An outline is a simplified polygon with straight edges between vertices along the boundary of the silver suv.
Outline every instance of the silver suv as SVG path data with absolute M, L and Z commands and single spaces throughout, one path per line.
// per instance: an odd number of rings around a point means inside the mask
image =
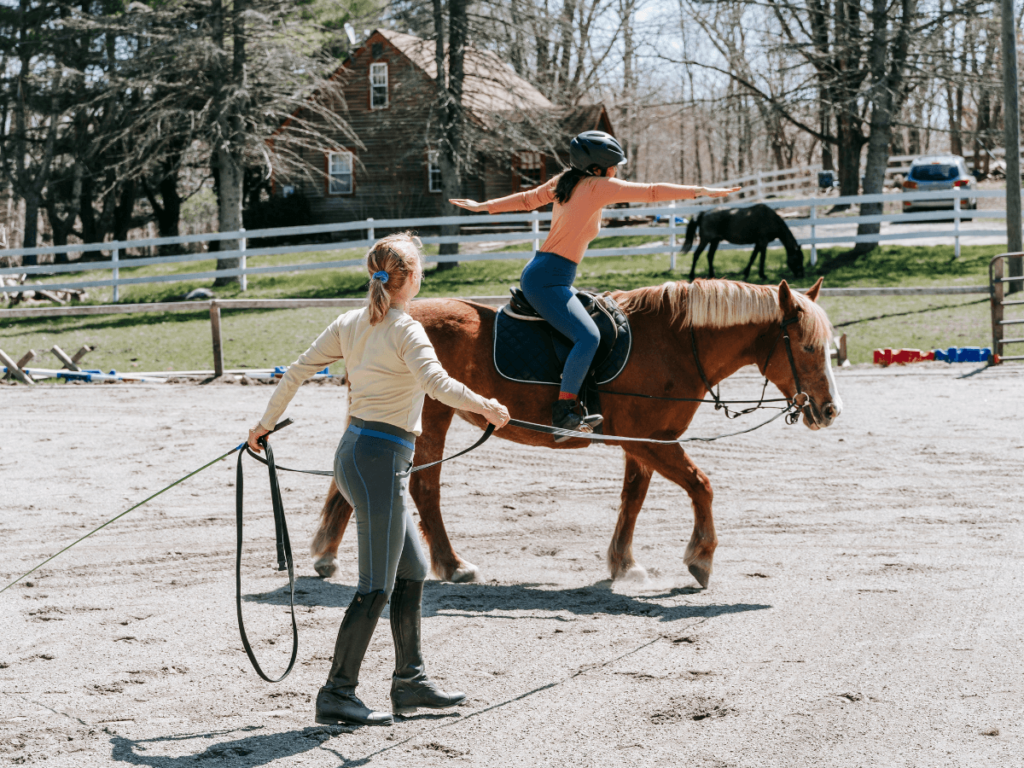
M 952 155 L 938 155 L 917 158 L 913 160 L 902 186 L 904 192 L 921 192 L 951 189 L 957 187 L 969 190 L 973 188 L 974 178 L 969 173 L 963 156 Z M 916 200 L 903 202 L 904 212 L 944 209 L 953 209 L 955 203 L 951 198 L 938 200 Z M 977 208 L 977 199 L 968 199 L 961 200 L 961 208 L 965 210 Z

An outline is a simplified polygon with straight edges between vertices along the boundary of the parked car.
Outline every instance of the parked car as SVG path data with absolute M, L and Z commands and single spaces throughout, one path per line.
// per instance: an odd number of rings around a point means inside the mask
M 964 157 L 955 155 L 924 156 L 913 160 L 902 186 L 904 192 L 921 192 L 960 188 L 967 190 L 973 189 L 974 177 L 969 174 Z M 904 212 L 932 210 L 952 210 L 954 206 L 953 199 L 904 201 Z M 977 199 L 973 198 L 961 199 L 961 208 L 965 210 L 977 208 Z

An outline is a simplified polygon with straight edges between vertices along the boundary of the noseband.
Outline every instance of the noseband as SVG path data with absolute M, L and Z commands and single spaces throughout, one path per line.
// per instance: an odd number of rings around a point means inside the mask
M 737 412 L 731 412 L 726 404 L 712 388 L 700 361 L 694 329 L 690 327 L 691 340 L 694 358 L 698 372 L 704 385 L 714 401 L 716 410 L 724 410 L 727 417 L 734 418 L 761 408 L 768 383 L 767 370 L 780 338 L 784 341 L 787 355 L 794 381 L 796 393 L 792 399 L 787 398 L 787 403 L 796 409 L 786 415 L 786 422 L 791 425 L 795 423 L 804 409 L 808 407 L 811 399 L 802 390 L 799 376 L 792 351 L 792 344 L 788 329 L 791 324 L 798 322 L 799 315 L 780 321 L 780 336 L 776 338 L 764 364 L 765 380 L 760 398 L 756 406 Z

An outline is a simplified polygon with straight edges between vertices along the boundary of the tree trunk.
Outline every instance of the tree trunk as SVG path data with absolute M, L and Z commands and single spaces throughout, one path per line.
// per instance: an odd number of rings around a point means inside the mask
M 872 0 L 873 31 L 868 50 L 868 63 L 872 71 L 871 114 L 864 187 L 864 194 L 880 194 L 883 190 L 885 171 L 888 165 L 889 149 L 892 137 L 892 123 L 895 105 L 901 104 L 904 91 L 904 70 L 909 39 L 909 27 L 912 22 L 916 0 L 901 0 L 902 10 L 892 44 L 891 61 L 888 49 L 889 33 L 887 22 L 887 0 Z M 844 257 L 852 259 L 876 249 L 877 243 L 869 242 L 856 244 Z M 865 203 L 860 206 L 861 216 L 872 216 L 882 214 L 883 203 Z M 858 225 L 858 235 L 878 235 L 882 226 L 878 223 L 863 223 Z
M 449 38 L 447 61 L 447 88 L 443 82 L 443 59 L 438 62 L 438 95 L 445 100 L 439 111 L 443 126 L 440 153 L 443 195 L 446 201 L 441 205 L 445 216 L 458 216 L 461 211 L 446 200 L 463 197 L 462 180 L 464 163 L 462 98 L 465 73 L 464 61 L 468 32 L 468 0 L 449 0 L 448 6 L 449 14 L 448 22 Z M 435 57 L 443 56 L 443 15 L 439 14 L 439 0 L 434 0 L 435 26 L 439 37 Z M 444 243 L 439 246 L 439 255 L 455 255 L 459 253 L 459 243 Z M 460 232 L 459 225 L 445 225 L 440 228 L 442 236 L 457 236 Z M 438 263 L 438 271 L 453 269 L 459 265 L 455 260 Z

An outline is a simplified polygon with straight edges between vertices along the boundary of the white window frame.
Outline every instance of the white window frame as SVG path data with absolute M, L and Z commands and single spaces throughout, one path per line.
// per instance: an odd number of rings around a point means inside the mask
M 429 193 L 443 193 L 443 182 L 439 160 L 439 150 L 428 150 L 427 175 Z M 435 185 L 435 175 L 437 182 L 436 187 Z
M 369 74 L 370 90 L 370 110 L 385 109 L 389 107 L 389 81 L 388 64 L 385 62 L 376 62 L 370 64 Z M 383 104 L 379 104 L 375 103 L 375 91 L 379 88 L 383 88 Z
M 327 162 L 328 184 L 327 194 L 331 196 L 351 195 L 354 191 L 354 157 L 353 152 L 342 150 L 327 153 Z

